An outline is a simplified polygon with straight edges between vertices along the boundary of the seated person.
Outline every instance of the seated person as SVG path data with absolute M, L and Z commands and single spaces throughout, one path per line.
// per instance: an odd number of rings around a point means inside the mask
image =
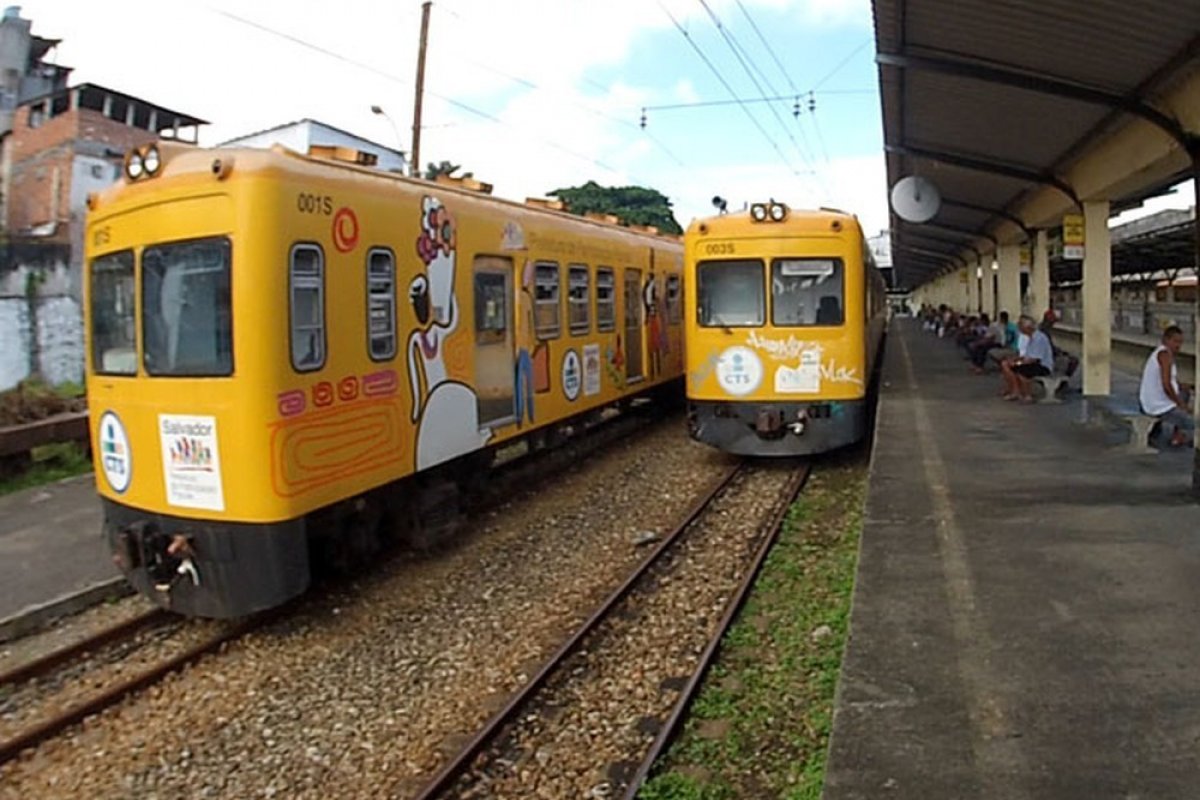
M 984 330 L 983 334 L 968 346 L 968 354 L 972 364 L 972 372 L 976 374 L 983 374 L 989 353 L 1003 346 L 1006 332 L 1004 323 L 999 320 L 990 321 L 988 316 L 985 312 L 980 318 Z
M 1164 330 L 1161 344 L 1150 354 L 1144 366 L 1139 394 L 1139 400 L 1142 412 L 1147 415 L 1157 417 L 1164 433 L 1170 432 L 1170 446 L 1190 445 L 1190 436 L 1195 426 L 1188 404 L 1187 388 L 1178 382 L 1176 359 L 1183 342 L 1182 330 L 1177 326 L 1171 325 Z
M 995 364 L 998 369 L 1004 361 L 1024 355 L 1024 345 L 1028 343 L 1028 338 L 1018 330 L 1017 325 L 1011 321 L 1007 311 L 1001 311 L 999 315 L 999 323 L 1003 330 L 1003 336 L 995 348 L 987 352 L 987 360 Z
M 1033 402 L 1032 390 L 1033 378 L 1052 374 L 1054 366 L 1054 358 L 1050 341 L 1043 331 L 1039 330 L 1031 317 L 1021 315 L 1018 325 L 1019 330 L 1028 338 L 1021 355 L 1001 363 L 1006 391 L 1003 395 L 1005 399 L 1029 403 Z

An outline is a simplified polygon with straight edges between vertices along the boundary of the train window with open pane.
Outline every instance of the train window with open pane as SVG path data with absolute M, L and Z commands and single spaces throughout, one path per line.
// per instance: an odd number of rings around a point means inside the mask
M 682 302 L 680 290 L 681 283 L 679 275 L 667 275 L 666 282 L 666 307 L 668 322 L 670 324 L 679 324 L 682 319 Z
M 367 316 L 369 357 L 373 360 L 378 361 L 392 359 L 396 353 L 396 314 L 394 289 L 395 273 L 394 257 L 391 251 L 378 248 L 369 251 L 367 261 Z
M 756 259 L 703 261 L 699 264 L 697 287 L 699 324 L 704 327 L 760 327 L 765 321 L 764 276 L 763 261 Z
M 92 367 L 97 374 L 116 375 L 135 375 L 137 371 L 135 320 L 135 290 L 134 255 L 131 249 L 94 258 L 90 267 L 90 292 L 92 343 Z
M 590 332 L 590 304 L 589 275 L 587 265 L 570 265 L 568 273 L 568 314 L 569 330 L 572 335 L 585 335 Z
M 610 332 L 615 330 L 615 280 L 613 268 L 607 267 L 598 267 L 596 278 L 596 305 L 597 327 L 600 332 Z
M 536 333 L 539 339 L 550 339 L 558 337 L 560 333 L 560 287 L 559 266 L 555 263 L 540 263 L 535 266 L 535 323 Z
M 291 250 L 289 277 L 290 291 L 290 345 L 292 366 L 299 372 L 313 371 L 321 368 L 325 361 L 324 276 L 323 252 L 318 245 L 310 244 L 297 244 Z
M 844 323 L 844 270 L 841 259 L 788 258 L 772 260 L 772 323 L 777 326 L 789 327 L 810 326 L 838 326 Z

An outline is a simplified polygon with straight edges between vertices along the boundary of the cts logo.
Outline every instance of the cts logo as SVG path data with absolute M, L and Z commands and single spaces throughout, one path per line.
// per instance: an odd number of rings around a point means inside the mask
M 562 383 L 564 393 L 568 400 L 575 401 L 579 395 L 582 379 L 580 358 L 574 349 L 568 349 L 564 356 L 562 366 Z
M 128 438 L 121 422 L 115 413 L 108 411 L 101 416 L 98 429 L 99 455 L 102 470 L 109 485 L 117 494 L 124 493 L 128 488 L 131 480 L 132 462 Z
M 716 369 L 717 380 L 723 390 L 730 395 L 741 396 L 751 393 L 758 388 L 763 376 L 763 369 L 760 359 L 753 350 L 742 346 L 736 346 L 725 349 L 720 355 Z

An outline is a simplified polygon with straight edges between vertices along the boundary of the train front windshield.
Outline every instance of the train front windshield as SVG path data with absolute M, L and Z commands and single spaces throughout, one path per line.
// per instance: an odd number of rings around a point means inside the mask
M 798 258 L 775 258 L 770 263 L 771 307 L 771 325 L 779 327 L 841 326 L 844 322 L 844 266 L 840 259 Z M 703 327 L 758 327 L 765 323 L 764 261 L 755 259 L 703 261 L 698 265 L 698 322 Z

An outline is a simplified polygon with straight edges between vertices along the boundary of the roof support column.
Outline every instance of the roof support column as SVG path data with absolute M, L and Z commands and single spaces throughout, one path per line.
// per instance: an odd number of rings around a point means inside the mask
M 1091 201 L 1083 203 L 1085 223 L 1085 255 L 1082 268 L 1083 396 L 1107 396 L 1110 392 L 1111 314 L 1111 258 L 1108 222 L 1110 207 L 1109 201 Z
M 1039 316 L 1051 307 L 1051 302 L 1049 286 L 1048 235 L 1047 231 L 1039 228 L 1034 239 L 1030 273 L 1030 305 L 1032 313 Z
M 980 302 L 980 282 L 979 277 L 982 267 L 982 255 L 974 262 L 968 262 L 968 269 L 967 267 L 968 311 L 973 314 L 979 313 L 981 307 Z
M 988 258 L 982 260 L 982 275 L 981 286 L 982 290 L 981 305 L 981 311 L 989 314 L 990 318 L 997 315 L 996 304 L 995 278 L 996 274 L 994 267 L 994 258 Z
M 1008 311 L 1010 317 L 1017 316 L 1021 313 L 1020 278 L 1020 244 L 1003 244 L 998 249 L 999 273 L 999 294 L 997 300 L 997 313 L 1001 311 Z
M 1200 500 L 1200 435 L 1193 433 L 1194 447 L 1192 484 L 1194 497 Z M 1193 179 L 1193 186 L 1200 198 L 1200 148 L 1193 147 L 1191 152 Z M 1194 264 L 1200 269 L 1200 213 L 1196 213 L 1193 220 L 1195 244 Z M 1193 312 L 1193 327 L 1195 332 L 1196 344 L 1200 346 L 1200 291 L 1196 291 L 1196 306 Z M 1194 418 L 1200 406 L 1200 394 L 1193 386 L 1192 410 Z M 1200 349 L 1196 349 L 1196 358 L 1200 363 Z M 1194 371 L 1200 376 L 1200 367 Z

